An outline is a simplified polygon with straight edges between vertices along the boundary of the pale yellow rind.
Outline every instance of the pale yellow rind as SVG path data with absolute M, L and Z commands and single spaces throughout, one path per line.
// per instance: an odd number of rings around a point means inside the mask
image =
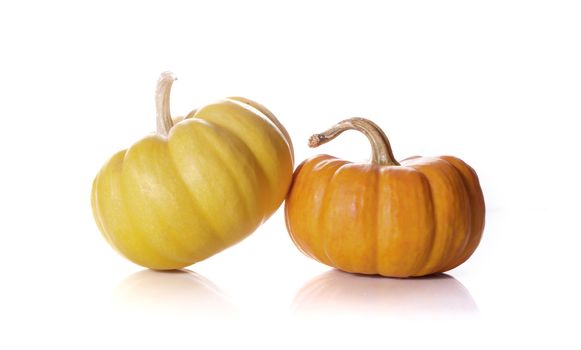
M 178 123 L 171 129 L 168 137 L 149 136 L 141 140 L 125 151 L 119 152 L 106 163 L 94 180 L 92 195 L 93 213 L 98 226 L 106 240 L 123 255 L 137 264 L 154 269 L 173 269 L 182 268 L 204 259 L 234 244 L 249 235 L 280 206 L 290 185 L 293 167 L 290 147 L 281 132 L 258 111 L 235 101 L 224 100 L 199 109 L 193 116 Z

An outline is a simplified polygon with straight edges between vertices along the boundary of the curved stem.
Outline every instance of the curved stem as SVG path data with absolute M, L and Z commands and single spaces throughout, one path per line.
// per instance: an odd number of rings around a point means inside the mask
M 174 81 L 177 80 L 176 76 L 170 72 L 163 72 L 158 80 L 155 94 L 156 102 L 157 134 L 161 136 L 167 136 L 170 130 L 173 126 L 173 121 L 170 112 L 170 95 L 171 87 Z
M 228 99 L 237 101 L 248 105 L 254 108 L 260 112 L 271 121 L 282 134 L 288 145 L 291 153 L 291 159 L 294 164 L 294 151 L 292 141 L 288 132 L 286 129 L 274 114 L 268 109 L 265 106 L 254 101 L 246 98 L 237 96 L 228 97 Z
M 312 135 L 309 139 L 309 147 L 317 147 L 330 141 L 345 131 L 350 130 L 356 130 L 363 133 L 367 137 L 371 144 L 372 150 L 372 163 L 380 165 L 400 165 L 397 161 L 394 156 L 388 139 L 379 126 L 370 120 L 362 118 L 349 118 L 338 123 L 329 129 L 321 133 Z

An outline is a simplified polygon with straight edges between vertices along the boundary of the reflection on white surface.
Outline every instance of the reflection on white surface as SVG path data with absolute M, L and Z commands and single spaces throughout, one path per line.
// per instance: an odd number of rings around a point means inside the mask
M 346 273 L 338 270 L 330 270 L 316 277 L 307 283 L 297 294 L 294 301 L 294 308 L 297 313 L 326 313 L 351 312 L 382 316 L 461 315 L 478 315 L 478 309 L 476 304 L 468 290 L 457 280 L 450 275 L 444 274 L 412 279 L 398 279 Z
M 130 275 L 123 280 L 115 289 L 113 293 L 113 303 L 119 310 L 137 314 L 141 313 L 171 315 L 178 315 L 190 317 L 203 316 L 213 316 L 222 317 L 235 314 L 236 310 L 225 298 L 222 293 L 212 282 L 198 274 L 188 270 L 164 271 L 143 270 Z

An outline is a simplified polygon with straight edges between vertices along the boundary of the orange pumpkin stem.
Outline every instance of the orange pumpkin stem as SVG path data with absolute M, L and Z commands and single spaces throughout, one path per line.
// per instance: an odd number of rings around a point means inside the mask
M 157 130 L 157 134 L 166 137 L 173 126 L 173 121 L 170 112 L 170 95 L 171 87 L 174 81 L 177 80 L 176 76 L 171 72 L 163 72 L 158 80 L 156 90 L 156 108 Z
M 356 130 L 363 133 L 367 137 L 371 144 L 372 148 L 372 163 L 380 165 L 388 165 L 395 166 L 400 165 L 395 158 L 392 151 L 388 138 L 377 124 L 365 118 L 349 118 L 338 123 L 329 129 L 321 133 L 312 135 L 309 139 L 309 147 L 317 147 L 330 141 L 345 131 L 350 130 Z

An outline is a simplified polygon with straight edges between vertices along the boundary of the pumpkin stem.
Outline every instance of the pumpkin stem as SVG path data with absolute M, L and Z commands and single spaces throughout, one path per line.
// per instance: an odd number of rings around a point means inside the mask
M 155 94 L 156 102 L 157 134 L 161 136 L 167 136 L 170 130 L 173 126 L 173 121 L 170 112 L 170 93 L 172 84 L 177 78 L 172 72 L 166 71 L 161 74 L 158 80 Z
M 312 135 L 309 139 L 309 147 L 313 148 L 329 142 L 342 133 L 347 130 L 356 130 L 363 133 L 367 137 L 371 144 L 372 148 L 372 163 L 380 165 L 400 165 L 394 157 L 388 138 L 377 124 L 367 119 L 361 118 L 349 118 L 338 123 L 329 129 L 321 133 Z
M 274 114 L 274 113 L 261 104 L 249 99 L 242 97 L 236 96 L 228 97 L 228 99 L 238 101 L 250 106 L 260 112 L 271 121 L 282 134 L 287 143 L 288 143 L 291 155 L 291 159 L 294 163 L 294 151 L 292 141 L 288 132 L 286 129 Z

